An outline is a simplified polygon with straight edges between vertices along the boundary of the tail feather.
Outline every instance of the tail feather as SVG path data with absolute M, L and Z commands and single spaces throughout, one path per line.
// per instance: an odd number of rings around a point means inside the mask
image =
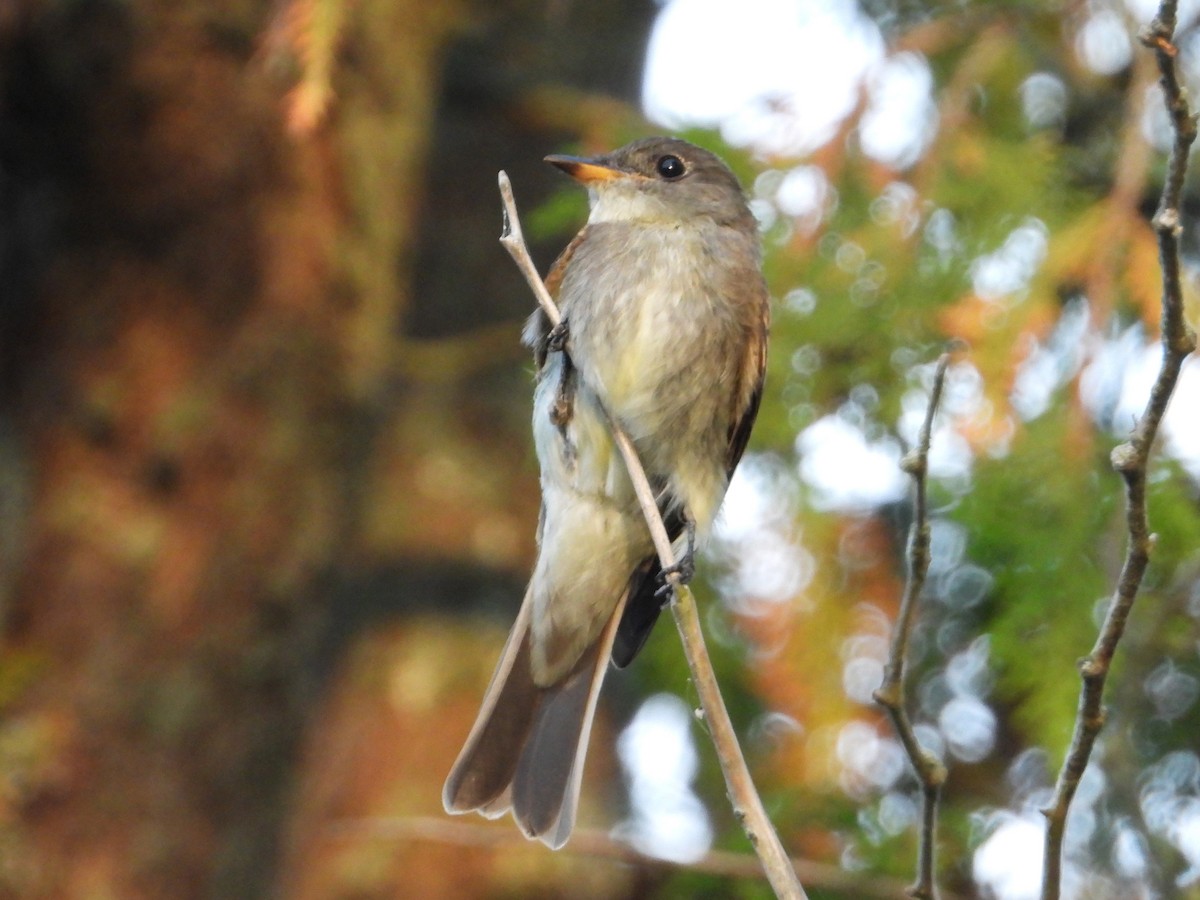
M 533 681 L 530 666 L 529 604 L 527 596 L 494 674 L 476 722 L 442 792 L 445 809 L 452 813 L 477 811 L 492 819 L 510 810 L 526 835 L 557 849 L 566 843 L 574 824 L 585 758 L 594 714 L 624 603 L 623 597 L 599 639 L 587 649 L 566 678 L 550 687 L 538 688 Z
M 477 810 L 489 818 L 498 817 L 508 810 L 508 793 L 522 749 L 541 701 L 542 691 L 533 682 L 530 663 L 529 627 L 530 604 L 527 597 L 512 628 L 481 705 L 481 709 L 443 788 L 443 803 L 447 812 L 456 814 Z

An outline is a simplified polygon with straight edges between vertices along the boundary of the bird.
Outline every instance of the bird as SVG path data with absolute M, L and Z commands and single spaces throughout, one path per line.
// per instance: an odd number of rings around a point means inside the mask
M 544 280 L 563 318 L 555 328 L 539 309 L 522 333 L 537 363 L 532 424 L 542 493 L 537 556 L 528 587 L 474 724 L 443 786 L 443 806 L 452 815 L 474 811 L 495 819 L 510 811 L 525 835 L 557 850 L 566 843 L 574 826 L 587 747 L 600 690 L 609 664 L 626 667 L 642 648 L 664 605 L 667 579 L 608 424 L 610 416 L 631 439 L 656 496 L 669 536 L 680 547 L 679 578 L 691 579 L 696 542 L 708 535 L 758 414 L 765 372 L 770 313 L 757 223 L 735 174 L 715 153 L 675 137 L 649 137 L 596 157 L 549 155 L 547 161 L 586 187 L 590 199 L 588 221 L 555 261 Z

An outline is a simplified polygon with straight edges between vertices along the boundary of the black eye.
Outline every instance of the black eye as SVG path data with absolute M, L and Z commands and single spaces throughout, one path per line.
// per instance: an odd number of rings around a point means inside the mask
M 685 165 L 679 158 L 673 155 L 665 155 L 658 160 L 656 164 L 656 170 L 659 175 L 665 179 L 677 179 L 685 174 Z

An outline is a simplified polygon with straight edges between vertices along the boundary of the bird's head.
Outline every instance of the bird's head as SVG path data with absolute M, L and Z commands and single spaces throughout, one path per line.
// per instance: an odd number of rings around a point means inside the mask
M 712 152 L 679 139 L 664 137 L 653 137 L 634 142 L 610 153 L 590 158 L 556 155 L 546 157 L 546 161 L 566 172 L 589 189 L 591 204 L 590 222 L 650 222 L 666 224 L 680 224 L 707 218 L 721 225 L 753 226 L 754 220 L 737 179 L 725 163 Z

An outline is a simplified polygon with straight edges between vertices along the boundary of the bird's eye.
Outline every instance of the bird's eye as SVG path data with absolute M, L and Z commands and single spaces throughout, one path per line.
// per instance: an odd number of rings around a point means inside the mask
M 659 175 L 665 179 L 671 180 L 679 178 L 685 174 L 685 165 L 677 156 L 671 155 L 665 155 L 658 160 L 656 164 L 656 170 Z

